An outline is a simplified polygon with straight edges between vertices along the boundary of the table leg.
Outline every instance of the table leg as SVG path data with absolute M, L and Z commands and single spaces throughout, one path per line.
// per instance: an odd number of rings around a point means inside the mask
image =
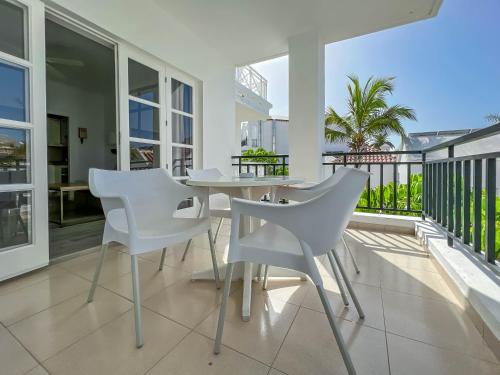
M 252 281 L 253 277 L 253 268 L 251 262 L 244 262 L 243 285 L 242 312 L 242 321 L 250 321 L 251 305 Z M 240 236 L 243 236 L 251 232 L 252 218 L 244 216 L 240 222 Z M 242 188 L 242 194 L 243 198 L 248 200 L 252 199 L 251 192 L 251 188 Z

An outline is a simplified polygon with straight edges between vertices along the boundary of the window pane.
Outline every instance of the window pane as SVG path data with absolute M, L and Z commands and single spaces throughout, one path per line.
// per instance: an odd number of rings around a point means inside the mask
M 172 158 L 172 176 L 187 176 L 186 168 L 193 168 L 193 156 L 192 149 L 188 148 L 180 147 L 173 147 Z
M 31 243 L 32 230 L 31 209 L 31 191 L 17 191 L 15 192 L 0 192 L 0 251 L 16 246 Z
M 193 141 L 192 137 L 193 121 L 190 117 L 173 113 L 172 112 L 172 117 L 173 127 L 172 132 L 173 142 L 178 143 L 192 145 Z
M 0 127 L 0 184 L 9 184 L 30 183 L 30 169 L 29 140 L 29 132 L 25 130 Z
M 130 59 L 128 61 L 128 68 L 129 94 L 133 96 L 154 102 L 159 103 L 159 76 L 157 71 Z
M 130 137 L 141 138 L 153 140 L 159 140 L 159 109 L 148 105 L 129 100 L 129 123 Z
M 25 58 L 24 25 L 24 10 L 20 7 L 5 1 L 0 1 L 0 51 L 21 58 Z
M 0 62 L 0 118 L 19 121 L 28 121 L 27 117 L 26 88 L 26 69 Z
M 188 113 L 192 114 L 192 87 L 188 85 L 178 81 L 172 78 L 172 108 Z
M 145 143 L 130 142 L 130 170 L 158 168 L 160 167 L 160 145 L 143 144 Z

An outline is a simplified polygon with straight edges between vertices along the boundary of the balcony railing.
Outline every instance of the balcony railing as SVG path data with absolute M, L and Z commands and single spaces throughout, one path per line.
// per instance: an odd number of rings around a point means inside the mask
M 236 80 L 256 94 L 263 98 L 267 100 L 267 80 L 263 76 L 250 66 L 245 66 L 236 68 Z

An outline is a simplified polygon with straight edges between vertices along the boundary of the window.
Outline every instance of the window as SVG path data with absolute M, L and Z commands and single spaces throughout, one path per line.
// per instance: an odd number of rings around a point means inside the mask
M 188 175 L 186 169 L 188 168 L 193 169 L 193 151 L 191 148 L 179 147 L 173 147 L 172 154 L 172 175 L 175 177 L 180 177 Z
M 134 142 L 130 142 L 130 170 L 146 169 L 157 168 L 160 166 L 159 158 L 160 150 L 160 145 L 149 144 Z
M 193 119 L 190 117 L 174 113 L 173 112 L 172 117 L 172 138 L 174 143 L 178 143 L 182 144 L 191 145 L 193 144 L 193 133 L 192 135 L 193 127 Z
M 30 143 L 28 130 L 16 129 L 4 127 L 0 127 L 0 185 L 5 184 L 15 184 L 30 183 L 31 168 L 30 163 L 29 147 Z
M 192 114 L 193 110 L 192 105 L 192 97 L 193 91 L 192 87 L 179 81 L 175 79 L 172 79 L 172 108 L 187 113 Z
M 0 192 L 0 249 L 5 250 L 13 247 L 31 243 L 32 232 L 31 223 L 31 195 L 31 191 L 14 191 L 10 192 Z
M 154 140 L 159 140 L 159 108 L 154 107 L 149 105 L 129 100 L 129 125 L 130 137 Z
M 25 38 L 26 37 L 25 28 L 25 10 L 19 6 L 6 1 L 0 1 L 0 51 L 13 56 L 24 59 L 27 58 Z
M 193 110 L 193 87 L 172 77 L 171 83 L 172 109 L 172 175 L 176 177 L 183 177 L 187 176 L 186 168 L 193 168 L 194 121 Z
M 24 122 L 29 121 L 27 101 L 27 69 L 0 60 L 0 118 Z
M 159 103 L 159 89 L 158 72 L 155 70 L 137 62 L 129 58 L 128 63 L 128 67 L 129 95 L 156 103 Z

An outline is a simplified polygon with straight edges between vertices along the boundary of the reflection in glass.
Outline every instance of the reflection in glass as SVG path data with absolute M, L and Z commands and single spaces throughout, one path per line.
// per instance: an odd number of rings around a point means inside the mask
M 26 88 L 27 84 L 26 79 L 26 69 L 0 62 L 0 118 L 19 121 L 28 121 L 27 118 Z
M 29 143 L 29 132 L 25 130 L 0 127 L 0 184 L 11 184 L 30 183 L 30 166 Z
M 192 114 L 193 109 L 192 108 L 192 94 L 193 90 L 191 86 L 187 85 L 172 78 L 172 108 L 188 113 Z
M 134 142 L 130 142 L 130 170 L 132 170 L 158 168 L 160 167 L 160 146 L 156 145 Z
M 24 23 L 24 12 L 22 8 L 6 1 L 0 1 L 0 51 L 20 58 L 25 58 L 25 46 Z
M 186 168 L 193 168 L 193 153 L 191 148 L 179 147 L 172 147 L 172 176 L 187 176 Z
M 129 59 L 128 62 L 128 70 L 129 92 L 130 95 L 136 97 L 157 103 L 159 103 L 159 72 L 133 60 Z
M 172 113 L 172 124 L 173 122 L 172 131 L 173 143 L 178 143 L 192 145 L 193 141 L 192 133 L 193 125 L 193 119 L 187 116 L 182 115 L 174 113 Z
M 16 246 L 27 244 L 31 243 L 32 239 L 31 191 L 16 191 L 14 192 L 0 192 L 0 251 Z
M 148 105 L 129 100 L 129 121 L 130 137 L 140 138 L 154 140 L 159 140 L 159 109 Z

